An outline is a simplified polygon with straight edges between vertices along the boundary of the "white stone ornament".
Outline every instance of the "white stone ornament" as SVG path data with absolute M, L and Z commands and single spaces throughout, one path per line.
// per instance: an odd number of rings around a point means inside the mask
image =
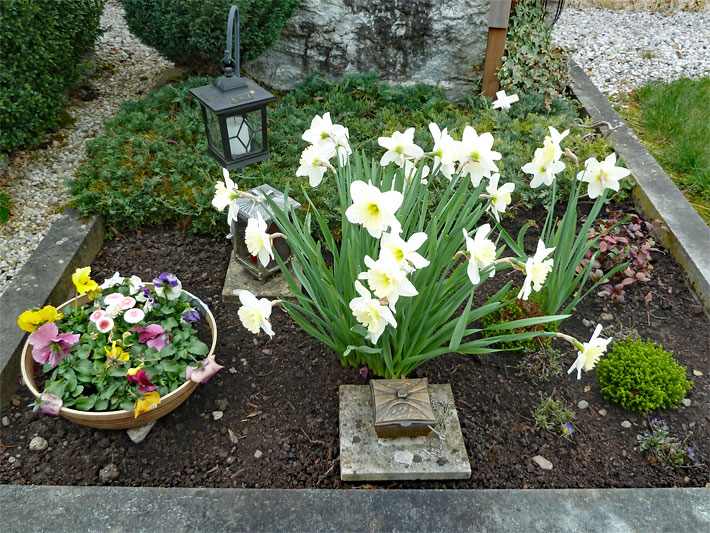
M 508 110 L 512 106 L 510 105 L 520 100 L 517 94 L 510 95 L 506 95 L 505 91 L 497 91 L 496 94 L 497 100 L 493 104 L 493 109 L 503 109 Z

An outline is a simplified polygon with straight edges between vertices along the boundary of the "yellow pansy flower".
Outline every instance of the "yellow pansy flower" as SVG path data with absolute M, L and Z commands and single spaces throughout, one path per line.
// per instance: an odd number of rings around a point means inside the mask
M 79 295 L 87 293 L 92 300 L 100 290 L 98 284 L 90 278 L 91 267 L 82 267 L 76 269 L 72 276 L 72 280 Z
M 127 375 L 134 375 L 143 367 L 144 363 L 140 363 L 138 367 L 129 368 L 127 372 Z
M 19 327 L 23 330 L 32 333 L 41 325 L 45 323 L 54 322 L 64 317 L 62 313 L 58 313 L 56 308 L 48 305 L 38 310 L 27 310 L 20 315 L 17 322 Z
M 135 418 L 144 413 L 156 408 L 160 403 L 160 397 L 157 391 L 153 391 L 147 393 L 143 395 L 142 399 L 137 400 L 134 407 Z
M 109 367 L 114 365 L 120 361 L 129 361 L 129 353 L 125 351 L 121 346 L 117 346 L 117 341 L 112 341 L 110 350 L 108 346 L 104 346 L 108 357 L 104 367 Z

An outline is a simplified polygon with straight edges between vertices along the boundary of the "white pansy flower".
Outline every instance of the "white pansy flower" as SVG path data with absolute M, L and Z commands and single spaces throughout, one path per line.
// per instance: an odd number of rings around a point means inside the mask
M 508 183 L 498 186 L 500 175 L 497 173 L 492 175 L 486 188 L 487 192 L 491 198 L 490 210 L 496 220 L 500 221 L 499 214 L 504 212 L 512 200 L 511 195 L 515 187 L 514 183 Z
M 245 243 L 250 254 L 258 257 L 259 262 L 265 267 L 274 256 L 270 235 L 266 232 L 267 226 L 260 213 L 257 212 L 257 216 L 248 220 L 245 232 Z
M 402 270 L 409 273 L 429 265 L 429 261 L 416 252 L 424 243 L 427 238 L 427 234 L 423 232 L 418 232 L 411 235 L 408 241 L 405 241 L 397 234 L 391 232 L 382 234 L 380 257 L 387 255 L 391 256 L 396 262 Z
M 143 286 L 143 282 L 140 277 L 133 275 L 128 279 L 129 294 L 133 295 L 137 293 L 142 292 L 141 287 Z
M 374 185 L 359 180 L 352 182 L 350 191 L 353 203 L 346 211 L 345 215 L 352 224 L 362 224 L 373 237 L 380 238 L 382 232 L 390 228 L 395 232 L 399 233 L 401 226 L 395 215 L 403 200 L 403 195 L 397 191 L 382 192 Z
M 409 128 L 403 133 L 396 131 L 389 137 L 378 137 L 378 144 L 387 150 L 383 155 L 380 162 L 380 166 L 386 166 L 392 162 L 399 166 L 403 166 L 406 159 L 420 159 L 424 154 L 423 149 L 414 143 L 414 139 L 415 128 Z
M 573 372 L 576 369 L 578 373 L 578 379 L 581 379 L 581 373 L 583 369 L 586 372 L 594 368 L 600 358 L 605 352 L 612 339 L 606 339 L 598 338 L 603 328 L 601 324 L 597 324 L 592 336 L 588 342 L 582 344 L 582 349 L 578 351 L 578 356 L 574 363 L 568 371 L 568 374 Z
M 475 129 L 470 126 L 466 126 L 463 133 L 462 140 L 456 144 L 456 159 L 461 162 L 460 170 L 464 176 L 468 175 L 474 187 L 479 185 L 483 177 L 490 178 L 492 172 L 497 172 L 498 168 L 494 162 L 502 158 L 501 153 L 491 150 L 494 142 L 493 136 L 488 132 L 478 135 Z
M 417 295 L 418 291 L 407 277 L 407 273 L 401 269 L 395 260 L 388 255 L 384 255 L 376 261 L 366 255 L 364 261 L 369 270 L 360 274 L 358 278 L 367 280 L 370 288 L 378 298 L 386 298 L 390 308 L 394 311 L 396 303 L 400 296 L 408 297 Z
M 526 276 L 522 288 L 517 297 L 518 299 L 527 300 L 534 289 L 537 292 L 541 290 L 547 276 L 552 269 L 554 262 L 552 258 L 546 259 L 556 248 L 546 248 L 543 241 L 539 239 L 535 255 L 527 260 L 524 268 Z
M 267 298 L 257 299 L 255 295 L 246 289 L 239 292 L 239 298 L 242 305 L 238 311 L 238 315 L 245 328 L 254 334 L 258 334 L 261 329 L 272 338 L 274 334 L 269 319 L 272 309 L 272 304 Z
M 111 278 L 106 278 L 105 281 L 98 287 L 102 290 L 105 290 L 121 284 L 123 283 L 125 278 L 120 276 L 119 272 L 115 272 Z
M 220 211 L 223 211 L 225 207 L 231 204 L 234 199 L 238 198 L 238 186 L 230 178 L 228 169 L 223 169 L 223 175 L 224 181 L 217 182 L 215 185 L 215 193 L 211 204 Z
M 300 164 L 296 174 L 298 176 L 308 176 L 310 186 L 314 187 L 318 186 L 321 182 L 325 173 L 329 168 L 334 170 L 329 161 L 335 154 L 335 145 L 331 144 L 312 145 L 308 147 L 301 153 Z
M 443 174 L 450 181 L 454 172 L 455 174 L 456 150 L 456 142 L 448 133 L 446 128 L 440 130 L 439 126 L 435 123 L 429 123 L 429 129 L 434 141 L 434 145 L 432 152 L 434 159 L 433 167 Z
M 483 224 L 477 230 L 474 238 L 469 237 L 466 229 L 464 227 L 463 232 L 465 239 L 466 248 L 469 256 L 469 260 L 467 268 L 467 274 L 472 284 L 477 285 L 480 283 L 480 271 L 492 264 L 496 258 L 496 245 L 487 237 L 491 230 L 490 224 Z M 494 268 L 487 276 L 491 277 L 496 273 Z
M 374 344 L 376 344 L 387 324 L 397 327 L 396 321 L 391 311 L 388 307 L 383 305 L 376 299 L 372 298 L 370 293 L 359 281 L 355 281 L 355 287 L 360 296 L 352 299 L 349 305 L 357 321 L 367 328 L 368 332 L 368 339 Z
M 588 183 L 588 195 L 592 200 L 597 197 L 607 188 L 617 191 L 619 190 L 619 181 L 628 176 L 631 172 L 627 168 L 616 166 L 616 154 L 612 153 L 601 162 L 592 157 L 586 160 L 584 170 L 578 174 L 577 178 Z

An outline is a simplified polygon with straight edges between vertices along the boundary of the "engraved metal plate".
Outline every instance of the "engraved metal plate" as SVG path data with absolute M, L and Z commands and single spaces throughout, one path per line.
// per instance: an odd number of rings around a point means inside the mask
M 374 380 L 370 382 L 372 391 L 375 420 L 375 430 L 379 438 L 393 438 L 405 436 L 409 437 L 427 435 L 431 430 L 430 426 L 436 425 L 436 420 L 434 415 L 428 390 L 428 382 L 426 377 L 420 379 Z

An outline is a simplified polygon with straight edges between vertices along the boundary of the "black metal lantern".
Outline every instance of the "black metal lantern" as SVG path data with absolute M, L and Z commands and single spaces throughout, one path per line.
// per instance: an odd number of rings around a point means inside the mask
M 274 96 L 251 80 L 239 76 L 239 15 L 237 6 L 232 6 L 229 13 L 225 54 L 222 61 L 224 66 L 224 76 L 217 79 L 210 85 L 190 89 L 190 93 L 197 98 L 200 103 L 208 142 L 207 152 L 225 168 L 232 170 L 261 161 L 268 158 L 266 108 L 268 104 L 274 100 Z M 231 53 L 234 45 L 234 57 Z
M 278 264 L 273 258 L 265 267 L 260 263 L 256 256 L 251 255 L 245 242 L 245 232 L 249 218 L 256 218 L 258 213 L 267 225 L 266 233 L 271 234 L 277 233 L 279 230 L 268 209 L 268 204 L 264 199 L 266 195 L 281 209 L 285 211 L 293 209 L 295 214 L 300 208 L 301 204 L 269 185 L 263 184 L 248 191 L 248 196 L 233 200 L 238 204 L 239 209 L 236 221 L 232 221 L 232 227 L 233 253 L 236 258 L 253 276 L 262 281 L 280 271 Z M 278 237 L 273 239 L 272 245 L 285 264 L 289 263 L 291 256 L 291 250 L 284 238 Z

